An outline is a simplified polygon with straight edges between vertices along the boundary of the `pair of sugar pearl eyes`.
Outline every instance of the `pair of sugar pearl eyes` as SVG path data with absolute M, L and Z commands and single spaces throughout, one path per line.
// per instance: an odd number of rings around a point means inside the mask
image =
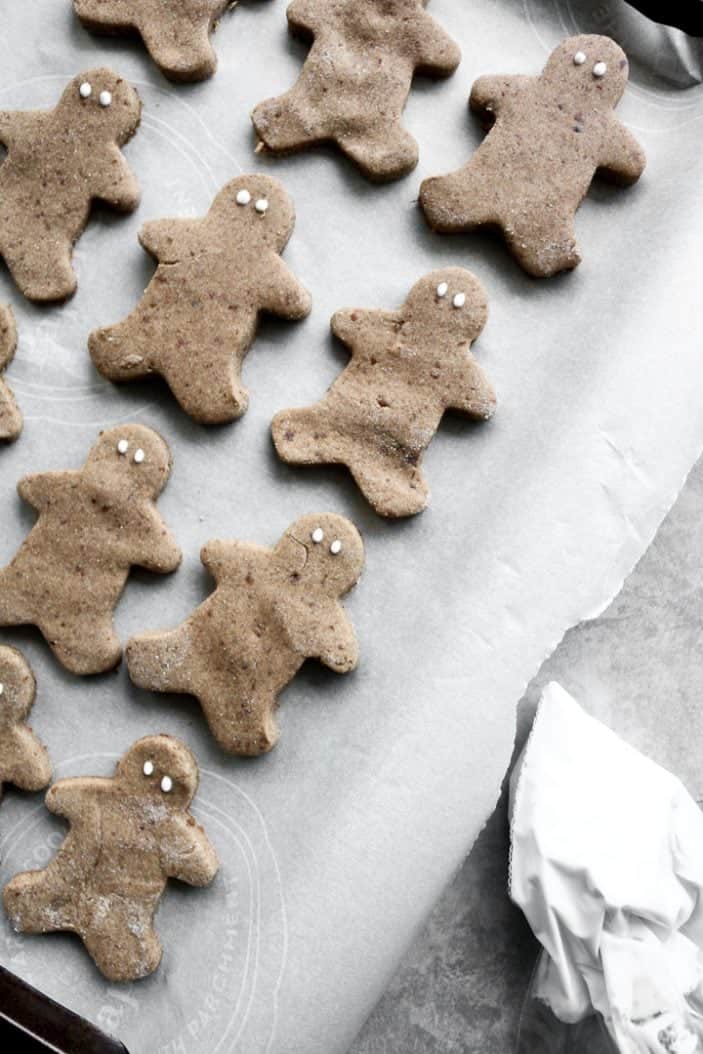
M 90 98 L 93 90 L 92 85 L 88 82 L 83 82 L 80 86 L 79 91 L 81 98 L 86 99 Z M 99 96 L 99 104 L 104 107 L 109 107 L 112 102 L 112 95 L 108 90 L 103 90 Z
M 607 63 L 600 61 L 593 66 L 592 72 L 595 77 L 600 78 L 606 75 L 607 69 Z M 587 57 L 585 53 L 579 50 L 574 56 L 573 60 L 575 65 L 579 66 L 583 65 L 587 61 Z
M 117 445 L 117 450 L 120 455 L 124 456 L 128 453 L 129 447 L 129 442 L 125 439 L 121 439 Z M 143 463 L 145 459 L 145 451 L 139 447 L 135 452 L 133 460 L 137 464 Z
M 173 787 L 173 782 L 170 776 L 165 775 L 161 780 L 160 786 L 162 791 L 165 793 L 169 793 Z M 152 761 L 146 761 L 143 766 L 143 772 L 145 776 L 149 777 L 153 775 L 154 771 L 154 765 Z
M 461 308 L 465 305 L 466 299 L 466 295 L 461 292 L 454 295 L 452 302 L 455 308 Z M 448 291 L 448 285 L 445 281 L 438 285 L 436 290 L 437 296 L 441 298 L 445 297 Z
M 311 537 L 314 544 L 320 544 L 324 539 L 324 531 L 319 527 L 312 531 Z M 338 538 L 332 541 L 329 552 L 333 555 L 338 555 L 342 550 L 342 543 Z
M 237 204 L 244 206 L 249 204 L 251 200 L 251 195 L 249 191 L 245 189 L 242 189 L 237 192 L 236 199 Z M 257 212 L 263 215 L 269 208 L 269 201 L 265 198 L 259 198 L 255 203 L 255 208 Z

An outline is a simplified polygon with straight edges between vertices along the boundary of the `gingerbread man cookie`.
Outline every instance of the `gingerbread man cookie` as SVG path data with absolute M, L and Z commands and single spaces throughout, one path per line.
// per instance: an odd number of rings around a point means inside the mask
M 51 779 L 52 771 L 47 751 L 27 724 L 26 719 L 35 701 L 36 685 L 34 676 L 28 664 L 19 651 L 8 646 L 0 646 L 0 796 L 3 783 L 9 783 L 22 790 L 37 791 L 47 786 Z
M 204 831 L 188 810 L 198 786 L 199 772 L 194 756 L 182 742 L 166 734 L 139 739 L 119 761 L 114 778 L 82 777 L 60 780 L 46 794 L 47 809 L 69 820 L 70 830 L 60 850 L 45 869 L 18 873 L 5 888 L 2 901 L 15 931 L 29 933 L 68 931 L 78 934 L 100 971 L 111 981 L 131 981 L 147 976 L 158 967 L 163 953 L 153 920 L 169 877 L 197 887 L 209 885 L 218 871 L 218 858 Z
M 138 686 L 156 691 L 193 694 L 199 700 L 211 730 L 221 747 L 232 754 L 257 755 L 272 749 L 279 737 L 274 715 L 279 695 L 307 658 L 317 659 L 338 674 L 353 670 L 359 658 L 355 632 L 339 600 L 359 581 L 363 563 L 363 544 L 357 529 L 341 515 L 308 515 L 291 525 L 273 549 L 232 541 L 213 540 L 201 551 L 201 560 L 216 581 L 216 591 L 178 628 L 170 632 L 153 632 L 130 640 L 125 653 L 131 678 Z
M 339 311 L 332 317 L 332 332 L 351 350 L 352 360 L 321 401 L 307 408 L 286 410 L 276 415 L 271 429 L 278 455 L 289 464 L 346 464 L 367 500 L 380 515 L 388 517 L 409 516 L 424 510 L 430 496 L 421 469 L 421 459 L 447 409 L 457 410 L 476 420 L 487 420 L 494 413 L 496 402 L 494 391 L 468 349 L 486 324 L 487 300 L 479 281 L 469 272 L 455 267 L 431 272 L 414 285 L 401 309 L 394 312 L 356 309 Z
M 154 374 L 164 377 L 183 409 L 196 420 L 206 423 L 229 422 L 246 412 L 249 396 L 239 380 L 244 357 L 255 337 L 259 313 L 265 311 L 290 320 L 304 318 L 311 309 L 311 298 L 279 257 L 294 228 L 294 206 L 281 184 L 267 175 L 240 176 L 222 188 L 204 219 L 159 220 L 145 224 L 140 233 L 141 244 L 158 262 L 157 271 L 134 312 L 120 324 L 93 332 L 88 343 L 94 364 L 103 375 L 115 381 L 126 381 Z
M 474 83 L 469 106 L 483 117 L 490 133 L 467 164 L 450 175 L 424 180 L 419 199 L 430 226 L 438 232 L 461 232 L 484 226 L 500 227 L 515 258 L 530 275 L 543 278 L 577 266 L 581 258 L 574 234 L 574 216 L 597 171 L 621 184 L 633 184 L 645 169 L 645 156 L 638 143 L 613 112 L 628 82 L 628 61 L 623 51 L 608 37 L 585 35 L 567 39 L 553 52 L 541 76 L 482 77 Z
M 0 376 L 0 441 L 13 441 L 18 437 L 22 429 L 22 417 L 13 394 L 9 387 Z M 9 365 L 14 356 L 17 343 L 17 335 L 13 312 L 9 306 L 0 307 L 0 374 Z
M 217 58 L 209 38 L 218 20 L 228 7 L 233 6 L 232 0 L 134 0 L 74 0 L 74 11 L 85 27 L 93 31 L 114 34 L 136 32 L 140 35 L 150 55 L 165 76 L 175 81 L 197 81 L 211 76 L 216 70 Z
M 119 148 L 133 136 L 140 122 L 141 102 L 133 87 L 108 69 L 97 69 L 76 77 L 65 90 L 57 106 L 51 111 L 0 111 L 0 142 L 6 146 L 9 154 L 0 165 L 0 251 L 19 289 L 28 299 L 39 302 L 64 300 L 75 292 L 77 281 L 71 262 L 73 246 L 87 224 L 92 201 L 98 200 L 121 212 L 132 212 L 139 203 L 139 187 Z
M 293 0 L 286 13 L 291 31 L 314 41 L 297 83 L 288 93 L 257 105 L 251 117 L 259 140 L 269 152 L 285 153 L 326 141 L 334 142 L 370 180 L 385 181 L 399 178 L 413 169 L 418 161 L 418 144 L 400 123 L 415 72 L 436 78 L 452 74 L 460 62 L 460 49 L 424 9 L 424 0 Z
M 135 424 L 120 426 L 101 434 L 82 469 L 31 475 L 19 481 L 18 494 L 39 513 L 38 521 L 11 563 L 0 571 L 0 626 L 32 624 L 38 627 L 61 663 L 74 674 L 90 674 L 108 671 L 120 662 L 122 648 L 113 626 L 113 612 L 133 564 L 156 573 L 172 573 L 180 564 L 181 552 L 156 509 L 155 501 L 171 473 L 171 457 L 165 441 L 152 429 Z

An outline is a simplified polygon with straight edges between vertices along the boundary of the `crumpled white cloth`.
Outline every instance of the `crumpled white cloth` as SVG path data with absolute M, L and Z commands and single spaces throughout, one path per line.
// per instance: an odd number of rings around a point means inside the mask
M 523 911 L 544 950 L 536 975 L 533 995 L 545 1002 L 562 1022 L 575 1023 L 596 1011 L 601 1014 L 621 1054 L 693 1054 L 703 1049 L 703 814 L 678 779 L 635 750 L 590 716 L 554 681 L 544 689 L 531 735 L 511 777 L 511 853 L 510 896 Z

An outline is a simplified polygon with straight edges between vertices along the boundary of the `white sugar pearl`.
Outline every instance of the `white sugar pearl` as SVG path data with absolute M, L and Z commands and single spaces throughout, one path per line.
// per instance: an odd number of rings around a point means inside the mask
M 161 790 L 165 793 L 169 793 L 173 787 L 173 783 L 172 779 L 168 776 L 164 776 L 161 781 Z
M 443 282 L 438 285 L 436 290 L 437 296 L 441 298 L 447 295 L 448 289 L 448 284 L 445 282 Z
M 153 775 L 154 771 L 154 765 L 152 761 L 149 760 L 144 763 L 143 768 L 143 772 L 145 776 L 149 776 Z
M 145 452 L 140 448 L 135 451 L 134 457 L 134 461 L 136 464 L 140 464 L 144 462 L 145 458 Z
M 124 455 L 128 452 L 129 446 L 129 442 L 125 439 L 121 439 L 117 445 L 117 450 L 120 455 Z
M 573 61 L 575 65 L 579 66 L 583 65 L 586 61 L 587 56 L 583 51 L 579 51 L 574 54 Z
M 322 542 L 324 538 L 324 531 L 319 527 L 312 531 L 311 536 L 312 540 L 316 545 Z
M 258 213 L 263 214 L 267 211 L 269 207 L 269 201 L 265 198 L 259 198 L 255 204 L 255 208 Z
M 88 82 L 83 82 L 80 86 L 79 91 L 81 98 L 86 99 L 90 97 L 92 93 L 92 85 Z
M 99 100 L 101 107 L 109 107 L 112 102 L 112 95 L 109 91 L 105 90 L 100 93 Z
M 336 539 L 330 544 L 330 553 L 333 555 L 337 555 L 341 552 L 342 548 L 342 544 L 340 540 Z
M 453 306 L 456 308 L 461 308 L 465 305 L 466 297 L 464 293 L 457 293 L 453 299 Z
M 249 191 L 245 189 L 240 189 L 237 193 L 236 198 L 236 202 L 240 205 L 246 205 L 250 203 L 251 199 L 251 195 Z
M 601 61 L 596 63 L 593 68 L 593 75 L 598 78 L 604 77 L 607 71 L 607 67 L 606 63 Z

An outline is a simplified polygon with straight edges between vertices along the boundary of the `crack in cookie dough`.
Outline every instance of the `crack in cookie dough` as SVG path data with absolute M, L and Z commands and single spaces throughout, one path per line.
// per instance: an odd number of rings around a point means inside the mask
M 124 382 L 156 374 L 163 377 L 183 409 L 195 420 L 209 424 L 230 422 L 246 412 L 249 395 L 240 380 L 243 361 L 255 338 L 261 311 L 289 320 L 299 320 L 310 314 L 311 297 L 280 258 L 295 225 L 294 207 L 288 194 L 278 181 L 262 174 L 237 177 L 220 191 L 204 219 L 155 220 L 143 226 L 139 236 L 142 247 L 158 261 L 158 268 L 137 307 L 122 323 L 93 332 L 89 339 L 90 354 L 98 371 L 113 381 Z M 266 199 L 266 209 L 256 209 L 256 203 Z
M 74 11 L 87 30 L 109 34 L 121 34 L 138 33 L 153 60 L 164 75 L 174 81 L 197 81 L 211 76 L 217 68 L 217 57 L 210 41 L 210 34 L 215 30 L 218 20 L 227 9 L 236 5 L 230 0 L 131 0 L 74 0 Z
M 272 435 L 279 457 L 288 463 L 306 465 L 324 463 L 346 464 L 366 499 L 381 516 L 396 517 L 416 514 L 426 507 L 430 494 L 421 470 L 422 455 L 434 435 L 446 410 L 454 409 L 476 420 L 487 420 L 495 411 L 496 399 L 492 388 L 469 349 L 481 332 L 487 317 L 487 301 L 479 281 L 469 272 L 455 267 L 430 273 L 416 283 L 398 312 L 359 309 L 338 311 L 332 318 L 332 332 L 350 349 L 352 360 L 321 401 L 309 407 L 281 411 L 272 422 Z
M 133 981 L 154 972 L 162 959 L 162 948 L 154 927 L 154 918 L 169 877 L 200 888 L 212 882 L 220 864 L 205 832 L 188 810 L 200 780 L 197 762 L 188 748 L 173 736 L 157 735 L 138 740 L 119 761 L 114 778 L 82 777 L 61 780 L 52 786 L 45 797 L 48 810 L 69 820 L 70 830 L 57 854 L 45 869 L 17 874 L 3 890 L 4 908 L 16 932 L 37 934 L 64 930 L 78 934 L 102 975 L 113 981 Z
M 122 649 L 113 624 L 113 613 L 133 565 L 160 574 L 173 572 L 181 562 L 181 551 L 159 514 L 155 503 L 171 473 L 171 457 L 167 444 L 156 432 L 142 425 L 129 424 L 101 433 L 82 469 L 25 476 L 18 485 L 19 495 L 39 513 L 38 521 L 10 564 L 0 571 L 0 626 L 36 625 L 65 669 L 81 675 L 105 672 L 120 663 Z
M 190 694 L 198 698 L 213 735 L 224 750 L 232 754 L 257 755 L 272 749 L 279 736 L 274 714 L 279 695 L 307 659 L 316 659 L 338 673 L 348 673 L 358 664 L 358 647 L 354 631 L 340 600 L 359 580 L 363 563 L 363 542 L 352 522 L 332 513 L 307 516 L 290 526 L 273 550 L 237 541 L 212 540 L 202 549 L 201 560 L 216 581 L 216 591 L 175 631 L 146 633 L 129 641 L 125 652 L 130 676 L 138 686 L 155 691 Z M 314 541 L 318 531 L 339 543 L 334 552 Z M 313 539 L 312 546 L 300 540 L 304 538 Z M 301 565 L 301 548 L 306 557 Z
M 413 170 L 418 160 L 418 144 L 402 125 L 402 115 L 415 73 L 442 78 L 453 73 L 460 61 L 460 49 L 424 9 L 424 0 L 294 0 L 286 10 L 290 31 L 313 41 L 296 85 L 284 95 L 260 103 L 251 116 L 259 140 L 269 152 L 286 153 L 326 141 L 334 142 L 368 178 L 381 182 L 398 178 Z
M 469 106 L 482 117 L 489 133 L 467 164 L 450 175 L 426 179 L 421 185 L 420 202 L 430 227 L 441 233 L 466 232 L 485 225 L 501 228 L 511 252 L 527 273 L 540 278 L 575 268 L 582 259 L 574 233 L 574 216 L 597 171 L 623 186 L 637 181 L 645 168 L 645 157 L 641 147 L 613 112 L 625 89 L 628 78 L 628 61 L 623 51 L 608 37 L 584 35 L 565 40 L 551 55 L 541 76 L 482 76 L 473 85 Z
M 73 248 L 88 221 L 94 199 L 120 212 L 132 212 L 140 202 L 139 186 L 120 149 L 132 138 L 140 122 L 141 104 L 135 89 L 109 69 L 98 69 L 79 75 L 68 85 L 55 109 L 47 111 L 0 111 L 0 142 L 7 147 L 7 156 L 0 164 L 0 251 L 18 287 L 27 298 L 36 302 L 63 301 L 74 293 L 78 283 L 71 263 Z

